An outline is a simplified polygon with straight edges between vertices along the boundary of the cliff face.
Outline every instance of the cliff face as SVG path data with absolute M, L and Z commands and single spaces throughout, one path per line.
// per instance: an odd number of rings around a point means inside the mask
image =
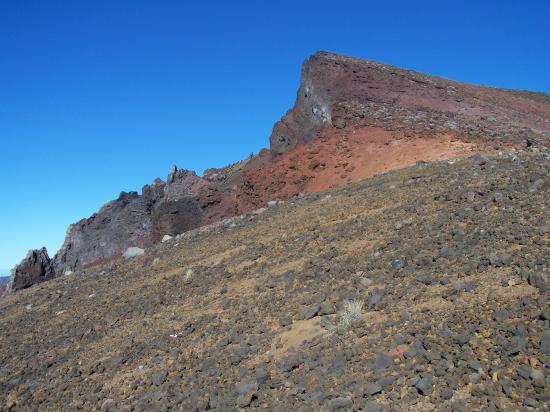
M 279 154 L 291 150 L 299 144 L 312 140 L 321 128 L 332 124 L 332 103 L 337 98 L 331 85 L 327 82 L 333 75 L 324 71 L 327 69 L 332 70 L 320 61 L 324 61 L 323 56 L 316 54 L 304 62 L 301 73 L 301 80 L 295 104 L 280 121 L 275 124 L 270 140 L 270 148 L 273 153 Z
M 302 67 L 300 84 L 295 104 L 274 127 L 270 139 L 270 149 L 250 158 L 221 169 L 208 169 L 202 178 L 191 171 L 172 169 L 165 183 L 158 178 L 153 184 L 144 186 L 141 194 L 121 192 L 119 198 L 108 203 L 95 214 L 70 226 L 64 244 L 52 260 L 41 279 L 101 263 L 119 257 L 129 247 L 147 247 L 161 240 L 164 235 L 173 235 L 263 206 L 269 200 L 290 198 L 300 193 L 311 193 L 335 187 L 393 169 L 424 161 L 438 160 L 481 152 L 510 149 L 534 144 L 547 146 L 550 138 L 550 98 L 547 94 L 505 90 L 464 84 L 374 62 L 319 51 L 305 61 Z M 12 281 L 15 287 L 27 285 L 37 277 L 26 275 L 33 263 L 17 267 L 15 273 L 23 279 Z
M 244 162 L 221 169 L 209 169 L 203 178 L 188 170 L 179 170 L 173 165 L 166 182 L 156 178 L 155 183 L 143 186 L 141 195 L 136 192 L 122 192 L 118 198 L 105 204 L 99 211 L 90 217 L 69 226 L 64 243 L 59 251 L 52 260 L 52 265 L 57 275 L 89 266 L 93 266 L 120 257 L 125 250 L 130 247 L 145 248 L 160 241 L 165 234 L 174 236 L 226 216 L 235 214 L 239 211 L 235 206 L 222 201 L 230 189 L 227 182 L 240 170 Z
M 365 126 L 378 126 L 391 131 L 407 134 L 421 133 L 425 136 L 449 132 L 474 140 L 479 139 L 499 145 L 513 144 L 530 137 L 548 141 L 550 130 L 550 100 L 546 94 L 504 90 L 464 84 L 370 61 L 323 52 L 318 52 L 303 63 L 300 87 L 294 107 L 275 125 L 270 139 L 271 149 L 276 154 L 284 153 L 320 135 L 326 126 L 332 125 L 338 128 Z
M 144 186 L 141 195 L 135 192 L 122 192 L 119 197 L 103 206 L 98 213 L 69 226 L 65 241 L 60 250 L 53 259 L 53 266 L 57 274 L 95 264 L 120 256 L 127 248 L 135 246 L 144 248 L 158 241 L 166 234 L 173 235 L 195 228 L 200 225 L 202 213 L 197 194 L 204 181 L 192 171 L 177 170 L 174 166 L 165 183 L 158 178 L 153 184 Z
M 164 183 L 149 186 L 140 197 L 136 192 L 122 192 L 119 197 L 103 206 L 98 213 L 69 226 L 64 243 L 54 258 L 54 266 L 56 273 L 61 274 L 68 270 L 73 270 L 97 261 L 119 255 L 129 246 L 145 246 L 149 241 L 149 234 L 152 226 L 151 211 L 162 197 Z
M 531 144 L 547 146 L 550 138 L 550 96 L 543 93 L 505 90 L 464 84 L 374 62 L 319 51 L 303 63 L 300 86 L 294 106 L 274 127 L 270 139 L 270 160 L 253 163 L 244 171 L 236 191 L 240 204 L 252 204 L 258 207 L 273 198 L 289 198 L 299 193 L 309 193 L 328 189 L 421 161 L 430 161 L 463 156 L 476 152 L 490 152 L 524 147 Z

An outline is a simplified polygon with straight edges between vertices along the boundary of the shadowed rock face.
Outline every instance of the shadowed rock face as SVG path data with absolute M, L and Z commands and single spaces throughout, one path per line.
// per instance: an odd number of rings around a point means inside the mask
M 29 287 L 34 284 L 43 282 L 54 277 L 55 273 L 51 263 L 51 261 L 45 248 L 34 250 L 29 251 L 27 255 L 18 266 L 14 269 L 10 280 L 7 286 L 7 291 L 10 292 L 15 291 Z
M 163 201 L 154 209 L 151 217 L 153 224 L 151 232 L 150 240 L 155 243 L 161 240 L 163 236 L 167 234 L 173 236 L 182 233 L 200 226 L 202 213 L 202 210 L 196 197 L 188 196 L 176 201 Z
M 204 181 L 192 171 L 186 170 L 177 170 L 174 166 L 168 177 L 168 183 L 164 185 L 161 199 L 153 207 L 151 213 L 151 228 L 148 240 L 148 243 L 155 243 L 161 240 L 164 235 L 168 234 L 173 236 L 199 226 L 202 218 L 202 212 L 198 198 L 198 189 L 204 185 Z
M 122 192 L 119 197 L 103 206 L 98 213 L 69 226 L 64 243 L 54 258 L 54 266 L 57 273 L 61 274 L 65 271 L 80 268 L 95 261 L 107 258 L 120 253 L 130 246 L 144 246 L 148 243 L 150 230 L 152 225 L 151 212 L 155 205 L 162 198 L 164 183 L 157 183 L 145 188 L 141 196 L 134 192 Z
M 316 132 L 324 126 L 332 125 L 331 108 L 334 97 L 325 81 L 331 75 L 322 72 L 325 68 L 320 62 L 321 55 L 316 54 L 303 63 L 301 75 L 301 81 L 295 105 L 280 121 L 275 124 L 270 140 L 270 148 L 272 152 L 277 153 L 287 152 L 300 143 L 306 142 L 314 138 Z
M 178 170 L 174 165 L 165 183 L 160 179 L 143 187 L 141 195 L 135 192 L 122 192 L 119 198 L 108 203 L 92 216 L 69 226 L 64 244 L 43 273 L 25 260 L 16 270 L 20 275 L 22 285 L 30 285 L 35 280 L 62 274 L 66 271 L 100 264 L 118 257 L 129 247 L 144 248 L 160 241 L 164 235 L 174 235 L 264 206 L 268 200 L 290 198 L 300 193 L 312 193 L 332 188 L 422 160 L 427 161 L 463 156 L 473 152 L 486 152 L 535 145 L 547 146 L 550 138 L 550 97 L 543 93 L 505 90 L 464 84 L 374 62 L 319 51 L 305 61 L 302 67 L 300 85 L 294 106 L 274 127 L 270 139 L 270 149 L 244 160 L 220 169 L 207 169 L 203 178 L 188 170 Z
M 129 247 L 146 247 L 158 241 L 166 234 L 174 235 L 196 227 L 200 224 L 202 211 L 197 202 L 196 192 L 202 183 L 202 179 L 192 171 L 178 170 L 174 167 L 168 178 L 167 184 L 158 178 L 153 184 L 144 186 L 141 195 L 135 192 L 122 192 L 119 198 L 104 205 L 99 212 L 70 226 L 64 244 L 53 260 L 56 273 L 60 274 L 67 270 L 72 270 L 91 265 L 120 254 Z

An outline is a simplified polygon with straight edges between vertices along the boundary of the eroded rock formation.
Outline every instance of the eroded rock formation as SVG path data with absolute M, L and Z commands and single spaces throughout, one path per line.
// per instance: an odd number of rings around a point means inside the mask
M 51 263 L 51 261 L 45 248 L 34 250 L 30 250 L 25 258 L 13 269 L 11 278 L 7 286 L 6 290 L 8 293 L 29 287 L 35 284 L 43 282 L 54 277 L 55 273 Z
M 104 205 L 97 213 L 70 226 L 67 232 L 65 241 L 60 250 L 52 260 L 57 274 L 102 262 L 106 259 L 118 256 L 129 247 L 146 247 L 159 241 L 166 234 L 175 235 L 201 225 L 202 210 L 198 201 L 198 191 L 205 182 L 193 172 L 173 167 L 166 183 L 157 178 L 153 184 L 143 186 L 141 195 L 135 192 L 122 192 L 119 198 Z
M 37 281 L 117 258 L 129 247 L 144 248 L 161 240 L 165 234 L 173 236 L 191 229 L 264 206 L 268 200 L 289 198 L 301 193 L 310 193 L 335 187 L 389 170 L 413 164 L 418 161 L 440 160 L 474 153 L 508 149 L 534 144 L 547 146 L 550 138 L 550 96 L 546 94 L 473 86 L 369 61 L 319 51 L 304 62 L 295 104 L 274 127 L 270 139 L 270 149 L 221 169 L 207 169 L 202 178 L 191 171 L 172 168 L 166 182 L 158 179 L 142 188 L 142 194 L 121 192 L 119 198 L 108 203 L 95 214 L 69 226 L 64 244 L 50 263 L 43 266 L 25 261 L 14 270 L 19 278 L 11 283 L 27 286 Z M 47 261 L 37 256 L 36 261 Z
M 303 63 L 301 82 L 294 107 L 275 125 L 270 140 L 272 153 L 283 153 L 318 136 L 326 126 L 331 125 L 340 128 L 363 126 L 379 126 L 387 130 L 411 135 L 417 133 L 425 136 L 448 132 L 472 139 L 479 139 L 501 145 L 522 142 L 531 137 L 540 136 L 547 142 L 550 132 L 550 96 L 543 93 L 524 92 L 469 85 L 375 62 L 324 52 L 317 52 Z

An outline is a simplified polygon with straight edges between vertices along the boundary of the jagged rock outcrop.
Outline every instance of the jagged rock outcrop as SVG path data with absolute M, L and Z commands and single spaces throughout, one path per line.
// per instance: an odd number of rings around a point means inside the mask
M 187 170 L 179 170 L 174 166 L 168 177 L 164 190 L 163 196 L 152 210 L 151 217 L 152 225 L 149 237 L 149 241 L 155 243 L 161 240 L 165 234 L 175 235 L 197 227 L 201 224 L 202 216 L 202 210 L 198 196 L 198 190 L 206 183 L 195 172 Z
M 332 115 L 331 111 L 334 89 L 331 94 L 331 86 L 324 81 L 330 76 L 322 70 L 326 67 L 320 66 L 318 55 L 314 55 L 303 63 L 301 75 L 301 81 L 295 105 L 280 121 L 275 124 L 270 140 L 270 149 L 275 153 L 283 153 L 293 148 L 297 145 L 311 140 L 319 129 L 332 123 Z
M 52 278 L 56 275 L 47 252 L 46 248 L 40 248 L 42 249 L 30 250 L 25 258 L 13 269 L 11 277 L 6 289 L 7 293 L 27 288 L 35 284 L 43 282 Z
M 137 247 L 144 248 L 159 241 L 166 234 L 174 235 L 196 227 L 200 225 L 202 212 L 197 197 L 198 189 L 204 184 L 203 180 L 192 171 L 177 169 L 174 165 L 165 184 L 161 179 L 156 179 L 154 183 L 143 187 L 141 195 L 136 192 L 122 192 L 117 199 L 106 204 L 97 213 L 70 226 L 63 245 L 52 261 L 57 273 L 62 273 L 66 270 L 73 270 L 103 262 L 118 256 L 129 247 Z
M 129 247 L 134 246 L 144 247 L 148 244 L 152 221 L 151 213 L 155 204 L 159 202 L 163 195 L 164 182 L 157 182 L 152 185 L 145 187 L 140 196 L 135 192 L 122 192 L 117 199 L 106 204 L 96 213 L 90 217 L 69 226 L 64 243 L 54 258 L 54 266 L 57 273 L 62 273 L 66 270 L 74 270 L 89 264 L 119 255 Z
M 268 200 L 287 199 L 302 193 L 312 193 L 360 180 L 378 173 L 423 161 L 438 160 L 480 152 L 511 149 L 533 144 L 547 146 L 550 139 L 550 96 L 545 94 L 468 85 L 378 63 L 319 51 L 305 61 L 302 67 L 300 86 L 294 106 L 274 127 L 270 139 L 270 149 L 221 169 L 206 169 L 203 178 L 188 170 L 179 170 L 173 165 L 166 182 L 159 179 L 143 187 L 142 192 L 122 192 L 118 198 L 108 203 L 92 216 L 69 226 L 64 244 L 50 263 L 51 271 L 47 276 L 98 264 L 120 257 L 130 247 L 144 248 L 161 241 L 164 235 L 173 236 L 191 229 L 265 206 Z M 22 274 L 33 267 L 19 265 L 17 269 Z M 28 279 L 35 279 L 31 270 Z

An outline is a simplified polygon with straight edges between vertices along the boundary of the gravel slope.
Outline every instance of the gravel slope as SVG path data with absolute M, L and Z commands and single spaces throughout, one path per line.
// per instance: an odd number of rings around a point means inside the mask
M 423 164 L 384 174 L 328 192 L 282 203 L 256 214 L 246 215 L 188 233 L 149 250 L 143 256 L 61 277 L 0 300 L 0 403 L 2 410 L 234 410 L 240 408 L 279 410 L 547 410 L 550 402 L 548 369 L 550 338 L 548 223 L 549 155 L 545 148 L 525 152 Z M 347 301 L 355 304 L 355 311 L 344 311 Z

